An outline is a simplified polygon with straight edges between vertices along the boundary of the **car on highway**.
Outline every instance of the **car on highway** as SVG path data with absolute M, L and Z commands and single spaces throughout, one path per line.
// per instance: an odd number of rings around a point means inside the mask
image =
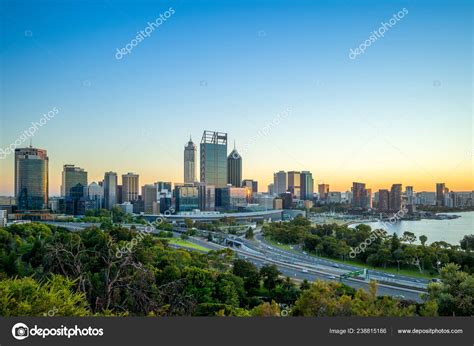
M 399 299 L 405 299 L 405 296 L 403 295 L 397 295 L 395 296 L 394 297 L 394 298 Z
M 433 278 L 432 277 L 431 282 L 438 283 L 442 283 L 442 280 L 438 278 Z
M 301 272 L 304 273 L 308 273 L 308 270 L 306 269 L 302 269 Z
M 330 279 L 338 279 L 335 277 L 337 276 L 331 275 L 327 277 Z

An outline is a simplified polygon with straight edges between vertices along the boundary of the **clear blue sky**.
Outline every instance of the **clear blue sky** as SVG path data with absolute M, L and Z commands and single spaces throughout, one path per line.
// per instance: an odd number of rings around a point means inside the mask
M 242 154 L 244 161 L 244 178 L 257 178 L 263 191 L 276 170 L 312 170 L 316 180 L 331 184 L 333 190 L 346 190 L 353 180 L 364 181 L 374 189 L 398 182 L 415 185 L 415 190 L 432 189 L 438 180 L 457 190 L 472 189 L 472 28 L 473 1 L 434 1 L 115 1 L 10 1 L 2 1 L 0 12 L 1 25 L 0 60 L 1 65 L 0 146 L 4 149 L 35 121 L 55 106 L 60 110 L 58 115 L 36 132 L 33 145 L 47 150 L 50 158 L 50 193 L 58 193 L 62 165 L 70 162 L 87 169 L 91 181 L 101 179 L 105 171 L 134 172 L 141 174 L 141 184 L 162 180 L 183 181 L 182 152 L 190 133 L 197 144 L 204 129 L 228 132 L 230 141 L 242 146 L 288 107 L 291 113 Z M 176 12 L 120 61 L 115 58 L 116 49 L 124 46 L 170 6 Z M 349 49 L 357 47 L 394 14 L 405 8 L 409 13 L 354 60 L 349 59 Z M 0 194 L 11 194 L 13 190 L 13 159 L 11 155 L 0 162 Z

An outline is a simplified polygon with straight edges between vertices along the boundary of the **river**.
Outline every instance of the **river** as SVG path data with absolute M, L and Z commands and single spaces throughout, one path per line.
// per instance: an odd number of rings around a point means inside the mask
M 427 244 L 437 241 L 443 241 L 455 245 L 459 245 L 460 240 L 466 235 L 470 234 L 474 234 L 474 212 L 457 212 L 453 213 L 443 213 L 441 214 L 454 215 L 458 215 L 462 217 L 456 219 L 446 220 L 423 219 L 418 221 L 400 221 L 393 225 L 387 222 L 383 228 L 381 222 L 371 222 L 365 223 L 374 229 L 381 228 L 385 229 L 390 234 L 396 233 L 401 236 L 405 231 L 409 231 L 415 234 L 417 238 L 421 235 L 426 235 L 428 238 Z M 355 227 L 357 225 L 351 225 L 351 227 Z

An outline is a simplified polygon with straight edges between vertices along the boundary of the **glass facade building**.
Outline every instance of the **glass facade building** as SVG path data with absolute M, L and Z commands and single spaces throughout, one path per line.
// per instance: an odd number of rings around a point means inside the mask
M 178 212 L 187 211 L 191 211 L 195 209 L 199 209 L 199 196 L 198 187 L 192 186 L 178 186 L 175 191 L 176 203 L 176 207 Z
M 209 185 L 213 185 L 217 188 L 226 187 L 227 183 L 227 134 L 225 133 L 208 131 L 204 131 L 200 146 L 200 181 Z
M 48 208 L 49 177 L 48 175 L 49 167 L 49 160 L 46 150 L 29 147 L 30 148 L 19 148 L 15 149 L 15 195 L 19 211 L 28 210 L 42 210 Z

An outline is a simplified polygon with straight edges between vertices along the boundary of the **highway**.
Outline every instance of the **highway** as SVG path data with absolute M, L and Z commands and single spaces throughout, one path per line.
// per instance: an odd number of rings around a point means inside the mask
M 253 240 L 248 240 L 242 237 L 233 238 L 244 246 L 232 248 L 238 258 L 244 259 L 260 267 L 267 264 L 275 264 L 281 273 L 297 281 L 307 280 L 311 282 L 317 280 L 338 281 L 341 274 L 360 269 L 360 268 L 316 257 L 297 251 L 290 252 L 276 247 L 266 242 L 258 229 Z M 427 280 L 389 274 L 371 270 L 369 270 L 369 278 L 378 281 L 378 296 L 387 295 L 422 302 L 420 294 L 426 292 Z M 98 224 L 61 222 L 50 222 L 45 223 L 66 228 L 72 231 L 79 231 L 94 225 L 99 226 Z M 227 247 L 196 237 L 189 237 L 188 241 L 204 247 L 210 250 L 219 250 Z M 356 289 L 362 288 L 368 290 L 368 282 L 360 278 L 341 279 L 343 283 Z M 137 230 L 144 230 L 146 226 L 136 225 Z M 174 232 L 175 236 L 179 237 L 180 232 Z M 132 225 L 123 225 L 128 228 Z M 155 229 L 152 233 L 158 233 Z M 179 247 L 177 244 L 172 247 Z

